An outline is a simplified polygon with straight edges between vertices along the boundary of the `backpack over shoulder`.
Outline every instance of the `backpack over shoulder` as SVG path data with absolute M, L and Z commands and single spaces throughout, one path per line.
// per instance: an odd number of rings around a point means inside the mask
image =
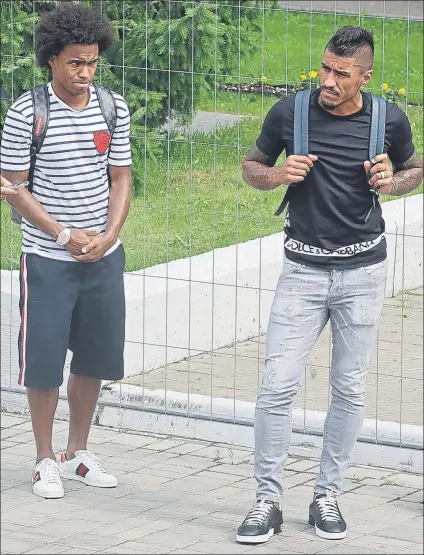
M 47 84 L 34 87 L 31 91 L 34 112 L 32 132 L 32 139 L 30 147 L 30 167 L 28 177 L 28 190 L 32 193 L 34 173 L 37 155 L 40 151 L 47 132 L 50 114 L 50 97 Z M 112 137 L 116 127 L 117 117 L 117 108 L 114 96 L 111 91 L 99 85 L 93 83 L 98 99 L 101 112 L 106 123 L 111 137 Z M 18 211 L 11 205 L 10 212 L 12 221 L 21 225 L 22 217 Z
M 309 109 L 312 90 L 308 89 L 297 93 L 295 98 L 294 119 L 294 150 L 293 154 L 307 156 L 309 153 Z M 371 99 L 372 103 L 369 145 L 369 158 L 370 162 L 377 154 L 383 153 L 384 149 L 386 114 L 386 100 L 380 96 L 371 94 Z M 300 185 L 296 182 L 292 182 L 288 187 L 281 203 L 274 215 L 278 216 L 283 213 L 293 196 L 296 186 Z M 378 194 L 374 189 L 369 189 L 373 196 L 373 205 L 364 218 L 366 223 L 372 210 L 375 205 Z

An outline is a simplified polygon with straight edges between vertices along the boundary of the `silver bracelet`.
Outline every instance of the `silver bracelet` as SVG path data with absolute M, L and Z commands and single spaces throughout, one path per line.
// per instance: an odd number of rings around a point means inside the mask
M 29 181 L 24 181 L 16 184 L 14 184 L 7 186 L 7 187 L 13 190 L 16 190 L 21 188 L 28 187 L 29 185 Z

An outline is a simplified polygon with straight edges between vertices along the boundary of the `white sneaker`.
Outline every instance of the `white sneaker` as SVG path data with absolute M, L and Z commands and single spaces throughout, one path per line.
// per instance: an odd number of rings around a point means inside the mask
M 47 499 L 63 498 L 64 494 L 64 490 L 60 475 L 58 463 L 54 460 L 49 458 L 43 458 L 34 468 L 32 478 L 33 490 L 34 494 Z
M 99 460 L 94 454 L 87 450 L 79 450 L 75 452 L 75 457 L 69 461 L 66 459 L 65 452 L 62 453 L 59 465 L 60 475 L 64 478 L 83 482 L 87 485 L 106 488 L 116 487 L 118 484 L 118 479 L 113 475 L 105 470 Z

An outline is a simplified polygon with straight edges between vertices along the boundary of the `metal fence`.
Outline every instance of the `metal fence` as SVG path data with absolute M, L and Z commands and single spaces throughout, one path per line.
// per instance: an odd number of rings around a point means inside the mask
M 130 215 L 122 235 L 127 254 L 126 290 L 127 294 L 126 375 L 113 396 L 99 402 L 146 410 L 252 425 L 252 411 L 261 378 L 268 315 L 282 260 L 283 246 L 282 221 L 271 216 L 281 197 L 281 191 L 266 195 L 249 189 L 241 180 L 241 159 L 253 144 L 267 111 L 277 99 L 305 86 L 314 86 L 322 49 L 335 30 L 348 22 L 373 29 L 376 39 L 375 75 L 370 89 L 398 102 L 410 117 L 417 149 L 422 156 L 422 2 L 301 2 L 204 2 L 209 10 L 204 33 L 193 15 L 188 32 L 178 27 L 173 9 L 184 4 L 186 10 L 198 8 L 202 2 L 145 2 L 144 21 L 130 20 L 135 1 L 116 0 L 120 53 L 100 64 L 99 79 L 133 101 L 134 193 Z M 423 425 L 423 394 L 422 213 L 417 208 L 423 201 L 422 196 L 392 201 L 385 206 L 389 249 L 389 278 L 383 319 L 369 374 L 365 416 L 375 423 L 374 441 L 379 442 L 378 423 L 389 420 L 398 431 L 396 443 L 404 446 L 404 424 Z M 17 384 L 18 280 L 19 233 L 2 205 L 2 314 L 1 383 L 3 392 L 24 392 Z M 28 19 L 28 2 L 2 2 L 3 20 L 1 62 L 4 87 L 14 101 L 24 83 L 37 84 L 41 78 L 32 55 L 20 40 L 23 24 L 18 8 L 26 3 Z M 296 400 L 295 430 L 320 434 L 309 422 L 309 411 L 327 411 L 330 396 L 329 381 L 331 338 L 327 328 L 315 348 L 304 373 L 303 387 Z M 206 57 L 209 48 L 213 67 L 204 69 L 199 51 Z M 148 58 L 161 52 L 164 63 L 158 67 Z M 185 47 L 176 55 L 178 28 Z M 33 2 L 33 26 L 42 2 Z M 135 64 L 134 48 L 140 48 L 139 64 Z M 111 2 L 99 2 L 101 9 L 111 9 Z M 155 27 L 162 16 L 162 36 Z M 225 26 L 233 25 L 230 36 L 225 37 Z M 158 3 L 166 8 L 157 13 Z

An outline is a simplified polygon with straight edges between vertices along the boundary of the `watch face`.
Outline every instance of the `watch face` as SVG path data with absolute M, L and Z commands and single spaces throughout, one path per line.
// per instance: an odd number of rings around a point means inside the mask
M 58 237 L 56 242 L 60 245 L 63 246 L 64 246 L 69 242 L 70 238 L 70 230 L 66 228 L 62 230 Z

